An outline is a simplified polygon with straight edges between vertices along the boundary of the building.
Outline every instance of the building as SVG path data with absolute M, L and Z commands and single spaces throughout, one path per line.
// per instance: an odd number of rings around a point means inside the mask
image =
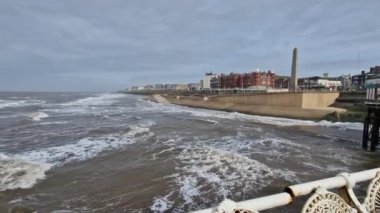
M 166 87 L 162 84 L 155 84 L 154 87 L 155 90 L 164 90 L 165 88 Z
M 353 75 L 351 79 L 352 79 L 351 82 L 352 80 L 352 85 L 353 89 L 357 89 L 356 90 L 360 89 L 364 89 L 365 87 L 366 74 L 364 70 L 360 73 L 362 74 L 357 75 Z
M 152 85 L 146 85 L 145 87 L 144 85 L 144 90 L 153 90 L 154 88 L 154 86 Z
M 344 91 L 351 91 L 352 89 L 352 78 L 350 74 L 346 75 L 341 75 L 339 78 L 342 84 L 342 86 L 341 90 Z
M 132 91 L 137 91 L 138 90 L 138 86 L 133 86 L 129 89 Z
M 380 74 L 380 66 L 374 66 L 376 67 L 371 67 L 370 70 L 370 74 Z
M 221 88 L 220 85 L 220 77 L 218 76 L 213 78 L 210 80 L 210 87 L 214 89 Z
M 196 91 L 200 90 L 200 83 L 190 83 L 188 84 L 187 85 L 187 90 L 190 91 Z
M 233 73 L 228 74 L 230 75 L 222 74 L 221 74 L 219 78 L 220 84 L 220 88 L 225 88 L 223 89 L 230 88 L 240 88 L 240 83 L 241 75 L 239 74 Z
M 316 76 L 312 77 L 302 78 L 298 79 L 298 85 L 299 89 L 304 90 L 322 90 L 335 91 L 341 88 L 342 87 L 342 83 L 340 79 L 338 78 L 324 78 L 319 76 Z
M 290 78 L 292 77 L 288 76 L 276 76 L 275 80 L 275 84 L 274 88 L 283 89 L 289 89 L 290 83 Z
M 369 76 L 378 75 L 380 74 L 380 66 L 373 66 L 375 67 L 371 67 L 369 72 L 366 73 L 365 70 L 361 71 L 361 74 L 355 75 L 352 76 L 351 80 L 352 84 L 352 88 L 356 90 L 361 90 L 366 88 L 366 80 Z
M 219 88 L 229 88 L 238 89 L 254 87 L 259 87 L 274 88 L 275 84 L 275 79 L 276 77 L 274 73 L 270 71 L 266 72 L 254 72 L 241 74 L 233 73 L 228 74 L 230 75 L 221 74 L 219 77 Z
M 176 84 L 175 86 L 175 90 L 179 91 L 183 91 L 188 89 L 188 85 L 186 84 Z
M 165 90 L 176 90 L 176 84 L 165 84 L 164 86 Z
M 267 72 L 255 72 L 251 73 L 250 77 L 248 77 L 248 83 L 244 85 L 245 87 L 256 86 L 261 86 L 270 88 L 274 88 L 275 84 L 275 79 L 276 77 L 274 72 L 269 71 Z
M 210 89 L 211 87 L 211 79 L 217 77 L 217 75 L 212 73 L 213 72 L 208 72 L 208 73 L 206 72 L 203 79 L 202 85 L 202 89 Z

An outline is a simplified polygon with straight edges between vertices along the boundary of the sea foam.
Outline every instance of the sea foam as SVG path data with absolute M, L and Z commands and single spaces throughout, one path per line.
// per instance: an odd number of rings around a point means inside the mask
M 87 137 L 73 143 L 60 146 L 50 147 L 25 152 L 13 155 L 5 154 L 0 153 L 0 191 L 22 188 L 31 188 L 37 181 L 45 178 L 45 172 L 52 168 L 59 167 L 71 162 L 87 160 L 96 156 L 102 152 L 123 148 L 124 146 L 135 143 L 145 141 L 154 134 L 150 132 L 148 125 L 137 124 L 130 126 L 128 131 L 123 134 L 111 134 L 102 136 L 95 138 Z M 152 122 L 145 122 L 151 126 Z
M 52 165 L 47 163 L 39 163 L 25 160 L 14 157 L 11 157 L 0 153 L 0 191 L 15 189 L 19 188 L 23 188 L 23 189 L 32 187 L 37 181 L 45 178 L 45 172 L 50 169 Z
M 126 96 L 123 94 L 109 93 L 105 93 L 97 96 L 92 97 L 88 97 L 65 103 L 62 103 L 61 106 L 90 106 L 107 105 L 111 104 L 117 101 L 116 99 L 121 98 Z
M 40 121 L 41 119 L 49 117 L 50 116 L 46 113 L 42 112 L 37 112 L 29 114 L 29 117 L 34 121 Z
M 0 98 L 0 109 L 5 108 L 26 107 L 24 106 L 39 105 L 45 103 L 44 101 L 40 100 L 33 99 L 19 100 L 1 100 Z

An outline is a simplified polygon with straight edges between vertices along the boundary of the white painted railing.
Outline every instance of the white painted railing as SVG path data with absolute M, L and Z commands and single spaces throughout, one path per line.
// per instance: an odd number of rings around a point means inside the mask
M 305 204 L 302 210 L 303 213 L 332 212 L 354 212 L 367 213 L 380 212 L 380 168 L 374 169 L 349 174 L 347 173 L 337 174 L 337 176 L 320 180 L 289 186 L 285 188 L 285 192 L 273 195 L 253 199 L 239 202 L 235 202 L 227 199 L 221 203 L 218 207 L 196 211 L 193 213 L 235 213 L 242 212 L 251 213 L 283 206 L 288 204 L 298 197 L 314 193 Z M 360 203 L 354 193 L 353 188 L 357 182 L 369 181 L 372 180 L 368 188 L 366 197 L 363 203 Z M 327 191 L 329 189 L 333 189 L 338 187 L 340 190 L 340 195 Z

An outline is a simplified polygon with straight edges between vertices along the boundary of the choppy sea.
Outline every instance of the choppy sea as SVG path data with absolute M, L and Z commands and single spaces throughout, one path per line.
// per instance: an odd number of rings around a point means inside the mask
M 30 93 L 2 92 L 0 96 L 0 212 L 8 212 L 18 208 L 41 212 L 67 213 L 73 212 L 185 212 L 215 206 L 225 198 L 239 201 L 282 191 L 284 186 L 333 176 L 341 172 L 353 172 L 378 167 L 380 162 L 379 154 L 362 151 L 360 147 L 362 124 L 321 121 L 313 121 L 246 115 L 234 112 L 225 112 L 190 108 L 176 105 L 154 103 L 143 99 L 145 97 L 113 93 Z M 291 209 L 280 212 L 295 212 Z

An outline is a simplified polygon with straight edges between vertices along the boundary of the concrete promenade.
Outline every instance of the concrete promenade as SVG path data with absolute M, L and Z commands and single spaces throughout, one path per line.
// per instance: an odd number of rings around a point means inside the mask
M 164 103 L 171 103 L 191 107 L 217 110 L 241 112 L 246 114 L 270 116 L 290 118 L 307 119 L 322 119 L 330 114 L 337 114 L 347 111 L 343 109 L 330 107 L 338 97 L 340 93 L 298 93 L 268 93 L 244 95 L 233 95 L 211 96 L 205 98 L 201 96 L 181 96 L 169 95 L 165 96 L 157 95 L 153 95 L 153 97 L 157 102 Z
M 154 96 L 153 94 L 153 98 L 159 103 L 163 103 L 167 104 L 171 103 L 160 95 L 159 94 L 155 94 Z

